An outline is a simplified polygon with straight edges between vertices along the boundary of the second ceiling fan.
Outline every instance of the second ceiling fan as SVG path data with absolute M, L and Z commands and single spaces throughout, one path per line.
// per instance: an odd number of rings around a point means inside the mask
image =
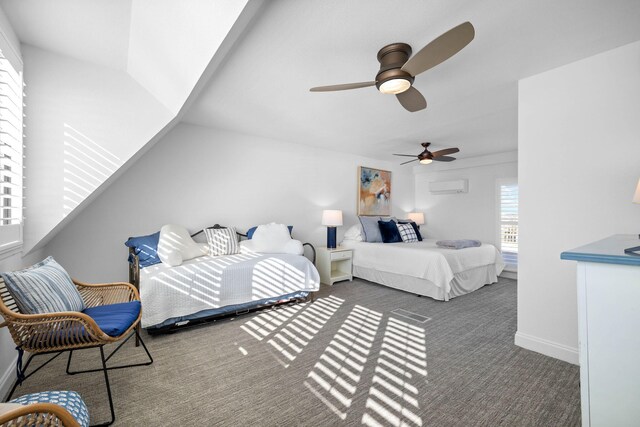
M 449 148 L 433 152 L 428 151 L 428 147 L 432 144 L 429 142 L 420 143 L 424 149 L 421 153 L 417 155 L 399 154 L 393 154 L 396 156 L 411 157 L 415 157 L 415 159 L 411 160 L 401 163 L 402 165 L 416 161 L 418 161 L 422 164 L 428 164 L 434 161 L 451 162 L 457 159 L 448 155 L 453 154 L 459 152 L 459 149 L 455 147 L 453 148 Z
M 315 87 L 311 88 L 310 92 L 321 92 L 345 90 L 376 86 L 380 92 L 387 94 L 394 94 L 405 109 L 411 112 L 419 111 L 425 108 L 427 104 L 423 95 L 412 86 L 415 76 L 443 62 L 458 52 L 473 40 L 475 33 L 473 25 L 468 21 L 446 32 L 425 46 L 411 58 L 412 47 L 405 43 L 393 43 L 382 48 L 377 54 L 377 58 L 380 63 L 380 68 L 374 81 Z

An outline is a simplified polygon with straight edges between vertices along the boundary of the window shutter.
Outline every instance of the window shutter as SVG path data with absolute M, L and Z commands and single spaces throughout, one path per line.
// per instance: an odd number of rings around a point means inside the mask
M 506 264 L 514 267 L 517 266 L 518 242 L 518 184 L 504 184 L 500 186 L 500 245 Z
M 21 243 L 21 227 L 23 215 L 23 107 L 22 73 L 15 70 L 10 61 L 0 51 L 0 250 Z

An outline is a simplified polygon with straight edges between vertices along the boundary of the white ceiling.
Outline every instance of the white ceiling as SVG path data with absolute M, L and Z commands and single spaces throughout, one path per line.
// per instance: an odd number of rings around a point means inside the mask
M 400 2 L 378 0 L 358 1 L 330 0 L 316 1 L 276 0 L 267 2 L 262 13 L 186 115 L 187 122 L 396 161 L 392 152 L 419 153 L 419 142 L 427 140 L 434 142 L 434 149 L 460 146 L 459 158 L 517 149 L 517 81 L 521 79 L 640 39 L 640 0 L 531 0 L 439 1 L 407 0 Z M 376 52 L 386 44 L 399 41 L 409 43 L 415 52 L 442 33 L 466 20 L 472 22 L 476 30 L 475 40 L 453 58 L 417 77 L 414 85 L 426 96 L 428 108 L 415 114 L 405 111 L 393 96 L 381 94 L 374 88 L 328 93 L 309 93 L 312 86 L 374 80 L 378 67 Z
M 47 1 L 39 0 L 1 0 L 0 5 L 8 17 L 20 41 L 49 51 L 125 71 L 127 67 L 132 0 L 63 0 Z

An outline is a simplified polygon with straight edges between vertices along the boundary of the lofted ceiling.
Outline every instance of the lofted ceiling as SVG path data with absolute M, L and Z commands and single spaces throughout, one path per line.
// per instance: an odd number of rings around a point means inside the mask
M 640 39 L 640 2 L 636 0 L 546 0 L 542 1 L 524 0 L 458 0 L 351 1 L 335 0 L 311 1 L 275 0 L 268 2 L 255 22 L 185 116 L 186 122 L 401 162 L 392 152 L 419 153 L 419 142 L 432 141 L 434 150 L 450 146 L 460 146 L 459 158 L 517 150 L 517 81 L 521 79 Z M 413 113 L 403 110 L 393 95 L 382 95 L 373 87 L 331 93 L 309 93 L 309 87 L 373 80 L 379 65 L 375 57 L 380 47 L 393 42 L 408 42 L 415 52 L 442 33 L 465 21 L 471 21 L 476 31 L 475 40 L 454 57 L 417 77 L 414 85 L 427 99 L 428 109 Z

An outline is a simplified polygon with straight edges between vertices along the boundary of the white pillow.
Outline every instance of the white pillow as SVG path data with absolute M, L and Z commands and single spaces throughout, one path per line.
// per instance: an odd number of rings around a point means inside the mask
M 297 240 L 291 239 L 278 248 L 271 248 L 270 252 L 259 251 L 256 249 L 256 245 L 253 239 L 249 240 L 245 240 L 240 242 L 240 253 L 244 254 L 251 253 L 259 252 L 264 253 L 279 253 L 299 255 L 303 255 L 304 252 L 303 243 Z
M 253 245 L 257 252 L 270 253 L 280 253 L 285 244 L 292 240 L 288 229 L 286 225 L 282 224 L 271 223 L 271 224 L 262 225 L 258 226 L 252 237 Z
M 208 228 L 204 230 L 206 235 L 209 247 L 209 254 L 212 256 L 231 255 L 239 253 L 238 239 L 235 227 L 229 227 L 227 228 L 222 228 L 216 229 Z
M 162 262 L 171 266 L 175 266 L 179 265 L 184 261 L 208 254 L 208 245 L 203 243 L 196 243 L 190 236 L 189 232 L 182 226 L 171 224 L 161 227 L 158 245 L 158 256 Z
M 358 224 L 351 227 L 345 232 L 344 239 L 345 240 L 363 241 L 362 230 L 362 225 Z

